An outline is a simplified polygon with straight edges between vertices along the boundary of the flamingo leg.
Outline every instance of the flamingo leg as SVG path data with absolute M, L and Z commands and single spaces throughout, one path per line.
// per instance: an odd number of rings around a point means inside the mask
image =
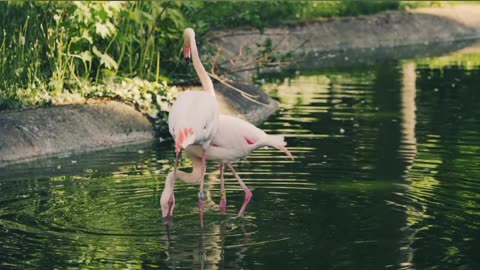
M 224 181 L 224 163 L 222 162 L 221 161 L 219 171 L 220 169 L 220 177 L 221 191 L 220 210 L 222 214 L 226 214 L 226 206 L 227 202 L 226 199 L 226 195 Z
M 232 172 L 235 177 L 244 191 L 245 193 L 245 198 L 242 206 L 238 214 L 238 216 L 242 216 L 244 212 L 252 197 L 252 193 L 240 177 L 235 170 L 232 165 L 230 161 L 226 162 L 227 165 Z
M 200 186 L 200 190 L 198 194 L 198 202 L 200 213 L 200 223 L 201 227 L 203 227 L 203 223 L 204 205 L 204 196 L 205 198 L 204 191 L 204 180 L 206 169 L 206 158 L 207 154 L 205 149 L 202 149 L 202 156 L 201 171 Z

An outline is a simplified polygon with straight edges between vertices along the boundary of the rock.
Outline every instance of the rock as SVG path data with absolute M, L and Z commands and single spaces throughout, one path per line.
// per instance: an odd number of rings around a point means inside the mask
M 3 112 L 0 116 L 0 166 L 16 161 L 20 161 L 40 157 L 109 147 L 115 145 L 152 140 L 154 136 L 154 131 L 149 121 L 139 112 L 132 107 L 122 103 L 113 101 L 98 103 L 68 105 L 34 109 L 12 112 Z

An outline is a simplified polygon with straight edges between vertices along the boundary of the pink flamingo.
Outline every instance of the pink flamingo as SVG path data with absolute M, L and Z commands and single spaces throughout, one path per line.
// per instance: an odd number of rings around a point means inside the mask
M 252 197 L 252 193 L 245 184 L 233 167 L 231 161 L 243 158 L 247 156 L 254 150 L 266 146 L 271 146 L 280 149 L 293 159 L 293 157 L 285 146 L 284 137 L 277 135 L 268 135 L 264 131 L 245 121 L 231 116 L 221 115 L 219 117 L 218 128 L 205 152 L 205 149 L 198 145 L 188 145 L 184 147 L 193 164 L 193 168 L 191 173 L 186 173 L 179 170 L 175 167 L 174 172 L 169 173 L 165 182 L 165 187 L 162 193 L 161 200 L 162 213 L 163 217 L 171 217 L 173 213 L 175 203 L 173 187 L 176 177 L 187 183 L 196 183 L 198 179 L 204 175 L 204 158 L 212 160 L 220 161 L 221 191 L 221 200 L 220 205 L 222 214 L 226 213 L 226 196 L 223 176 L 225 162 L 240 184 L 245 193 L 245 199 L 237 216 L 241 216 L 245 210 Z M 193 64 L 204 88 L 214 89 L 210 78 L 201 64 L 196 47 L 192 47 Z M 188 28 L 184 31 L 185 43 L 194 44 L 194 31 Z M 185 56 L 188 60 L 188 55 L 190 51 L 188 46 L 184 46 L 185 52 Z M 203 181 L 201 181 L 201 191 L 203 191 Z M 203 217 L 201 223 L 203 227 Z
M 201 224 L 203 224 L 204 196 L 203 185 L 206 168 L 206 160 L 207 154 L 206 150 L 209 146 L 212 139 L 218 128 L 218 122 L 219 106 L 215 96 L 213 85 L 200 60 L 195 42 L 193 29 L 187 28 L 184 32 L 184 50 L 185 58 L 189 59 L 191 51 L 193 58 L 193 65 L 204 87 L 204 91 L 186 91 L 179 94 L 169 111 L 169 117 L 168 121 L 169 131 L 175 142 L 175 151 L 176 153 L 174 174 L 177 173 L 178 162 L 181 151 L 191 145 L 197 145 L 201 147 L 200 182 L 200 190 L 198 194 L 198 203 L 200 211 L 200 218 Z M 171 200 L 175 200 L 172 196 Z

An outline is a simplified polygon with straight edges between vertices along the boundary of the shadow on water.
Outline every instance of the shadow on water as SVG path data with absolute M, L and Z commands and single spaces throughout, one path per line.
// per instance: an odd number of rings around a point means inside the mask
M 228 203 L 226 218 L 219 213 L 220 189 L 217 164 L 208 164 L 205 228 L 200 229 L 196 197 L 198 186 L 177 183 L 175 217 L 167 225 L 161 216 L 159 201 L 165 178 L 172 165 L 173 154 L 171 142 L 136 145 L 85 154 L 52 158 L 3 168 L 0 173 L 0 269 L 35 268 L 172 268 L 217 269 L 431 269 L 478 269 L 480 265 L 480 181 L 480 112 L 477 107 L 480 101 L 480 53 L 470 50 L 467 58 L 463 55 L 391 61 L 357 66 L 303 70 L 286 77 L 265 77 L 265 89 L 281 103 L 281 110 L 261 126 L 268 132 L 285 134 L 288 146 L 297 159 L 291 162 L 275 149 L 260 149 L 247 159 L 236 162 L 236 167 L 254 195 L 244 218 L 234 218 L 243 201 L 243 192 L 231 174 L 225 173 Z M 187 168 L 192 164 L 183 159 L 180 167 Z

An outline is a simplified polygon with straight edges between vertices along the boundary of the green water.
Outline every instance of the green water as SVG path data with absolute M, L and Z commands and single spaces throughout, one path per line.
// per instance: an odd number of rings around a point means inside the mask
M 226 176 L 228 205 L 226 218 L 219 213 L 220 191 L 217 165 L 210 162 L 208 169 L 205 229 L 199 227 L 196 197 L 198 186 L 178 183 L 176 187 L 176 205 L 173 223 L 167 226 L 162 221 L 159 202 L 164 180 L 173 163 L 173 146 L 171 141 L 125 147 L 98 152 L 47 159 L 0 169 L 0 269 L 150 269 L 154 268 L 227 269 L 480 269 L 480 68 L 455 57 L 418 61 L 397 61 L 361 67 L 349 67 L 301 72 L 288 79 L 278 79 L 263 86 L 280 102 L 282 109 L 261 126 L 268 132 L 285 134 L 289 149 L 297 158 L 292 162 L 276 149 L 260 149 L 247 159 L 234 164 L 254 195 L 243 219 L 234 218 L 243 200 L 243 192 L 228 170 Z M 187 169 L 190 163 L 184 160 L 180 167 Z

